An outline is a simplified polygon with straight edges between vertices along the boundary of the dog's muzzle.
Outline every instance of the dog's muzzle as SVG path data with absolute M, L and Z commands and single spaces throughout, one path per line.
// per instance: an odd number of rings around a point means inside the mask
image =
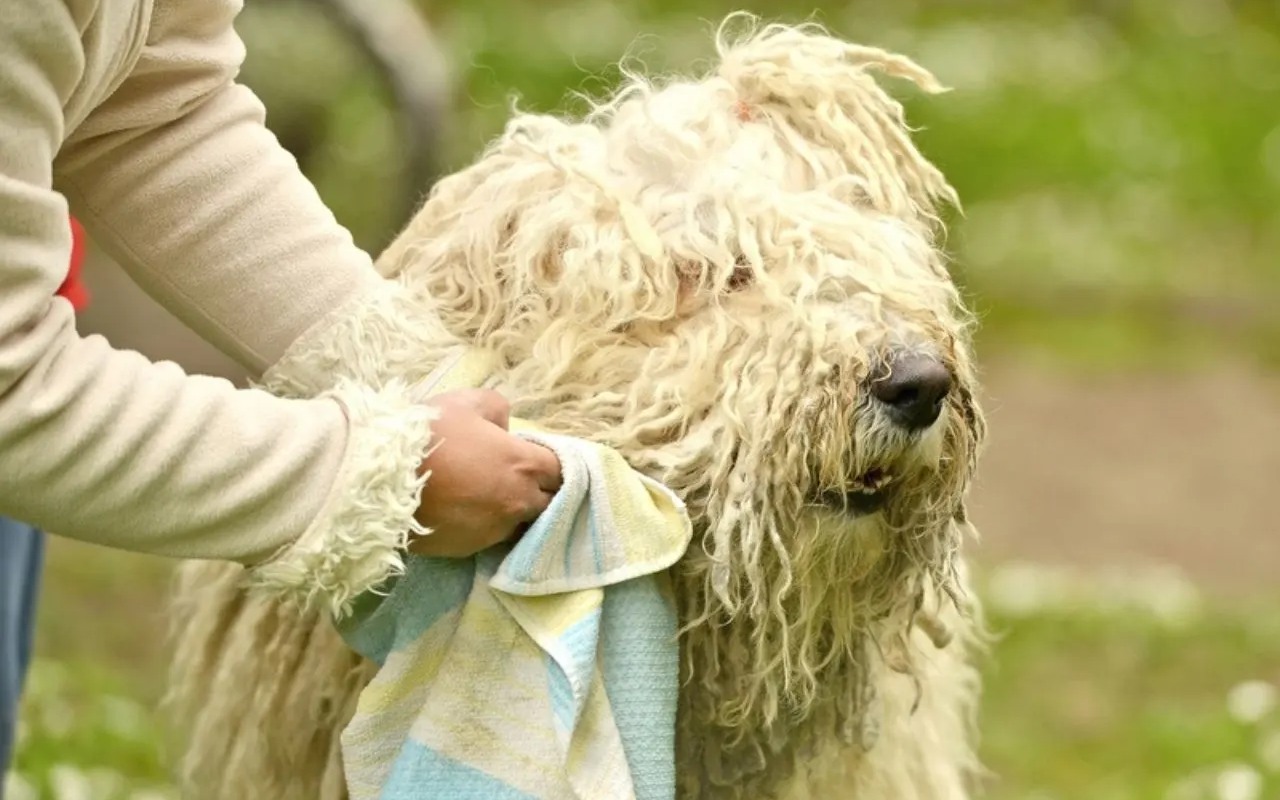
M 819 498 L 819 504 L 839 513 L 857 516 L 868 516 L 882 510 L 888 501 L 892 476 L 880 469 L 872 469 L 858 478 L 849 490 L 840 492 L 833 491 L 825 493 Z

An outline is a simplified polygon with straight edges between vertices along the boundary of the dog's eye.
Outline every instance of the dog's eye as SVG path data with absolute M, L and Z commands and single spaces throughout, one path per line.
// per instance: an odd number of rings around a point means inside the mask
M 727 288 L 731 292 L 738 291 L 750 285 L 754 280 L 754 273 L 750 265 L 743 256 L 738 256 L 735 262 L 735 268 L 728 282 Z

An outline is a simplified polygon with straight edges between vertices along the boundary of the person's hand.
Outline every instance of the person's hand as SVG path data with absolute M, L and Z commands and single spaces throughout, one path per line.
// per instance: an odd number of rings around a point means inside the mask
M 440 412 L 432 427 L 432 450 L 422 464 L 422 470 L 429 472 L 416 519 L 433 532 L 413 539 L 408 550 L 427 556 L 466 557 L 512 537 L 527 523 L 536 518 L 547 506 L 562 482 L 560 464 L 553 451 L 508 433 L 509 404 L 500 394 L 487 390 L 460 390 L 441 394 L 428 402 Z

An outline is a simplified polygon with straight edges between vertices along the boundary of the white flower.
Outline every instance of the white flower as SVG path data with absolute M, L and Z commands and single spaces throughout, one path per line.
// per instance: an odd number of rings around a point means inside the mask
M 58 764 L 51 769 L 49 777 L 53 792 L 54 800 L 94 800 L 92 783 L 88 775 L 77 766 L 65 764 Z
M 1216 795 L 1218 800 L 1257 800 L 1261 796 L 1262 786 L 1262 779 L 1257 771 L 1244 764 L 1233 764 L 1219 771 L 1216 781 Z
M 1257 723 L 1273 711 L 1277 704 L 1277 689 L 1269 683 L 1257 679 L 1238 684 L 1231 689 L 1227 697 L 1227 706 L 1229 714 L 1238 722 L 1245 724 Z
M 1177 569 L 1167 566 L 1156 566 L 1139 571 L 1137 580 L 1130 582 L 1134 604 L 1138 608 L 1147 611 L 1165 623 L 1176 626 L 1189 622 L 1199 610 L 1201 598 L 1196 586 Z
M 59 764 L 52 768 L 49 775 L 55 800 L 105 800 L 118 797 L 126 789 L 127 781 L 124 775 L 114 770 L 105 768 L 92 768 L 87 770 L 77 766 L 68 764 Z
M 1258 757 L 1263 767 L 1273 773 L 1280 773 L 1280 729 L 1264 735 L 1258 743 Z
M 147 734 L 148 715 L 144 708 L 135 701 L 124 697 L 108 696 L 100 700 L 105 726 L 121 737 L 140 740 Z
M 987 589 L 988 600 L 993 608 L 1005 614 L 1016 617 L 1024 617 L 1062 607 L 1066 588 L 1059 572 L 1041 565 L 1017 562 L 1012 562 L 999 567 L 991 575 Z
M 19 773 L 11 771 L 5 775 L 0 796 L 13 800 L 38 800 L 39 796 L 35 787 Z
M 1180 627 L 1195 619 L 1201 609 L 1202 599 L 1195 585 L 1176 569 L 1162 565 L 1103 570 L 1087 570 L 1041 564 L 1012 562 L 1001 565 L 992 571 L 987 582 L 985 595 L 992 610 L 1014 617 L 1068 611 L 1084 611 L 1106 615 L 1137 613 L 1172 628 Z

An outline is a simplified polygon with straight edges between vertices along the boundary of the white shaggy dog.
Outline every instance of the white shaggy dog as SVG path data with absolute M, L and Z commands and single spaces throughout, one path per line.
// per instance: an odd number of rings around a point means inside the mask
M 979 685 L 970 662 L 980 629 L 957 551 L 970 530 L 963 503 L 984 431 L 970 351 L 970 322 L 940 253 L 940 207 L 954 191 L 911 142 L 901 108 L 876 82 L 874 72 L 908 79 L 931 91 L 940 89 L 931 75 L 905 57 L 840 41 L 813 27 L 768 26 L 718 40 L 719 62 L 700 80 L 652 84 L 638 77 L 583 121 L 519 115 L 475 165 L 443 181 L 379 264 L 391 281 L 383 301 L 352 313 L 325 341 L 304 343 L 268 376 L 267 386 L 281 393 L 313 394 L 339 376 L 371 383 L 421 380 L 459 342 L 489 349 L 506 365 L 494 385 L 512 399 L 518 415 L 552 431 L 605 443 L 684 497 L 695 521 L 695 542 L 672 576 L 684 629 L 677 748 L 680 798 L 965 799 L 978 769 L 971 730 Z M 184 570 L 173 690 L 188 730 L 184 798 L 343 798 L 337 738 L 371 669 L 346 649 L 322 616 L 246 590 L 239 568 L 196 564 Z

